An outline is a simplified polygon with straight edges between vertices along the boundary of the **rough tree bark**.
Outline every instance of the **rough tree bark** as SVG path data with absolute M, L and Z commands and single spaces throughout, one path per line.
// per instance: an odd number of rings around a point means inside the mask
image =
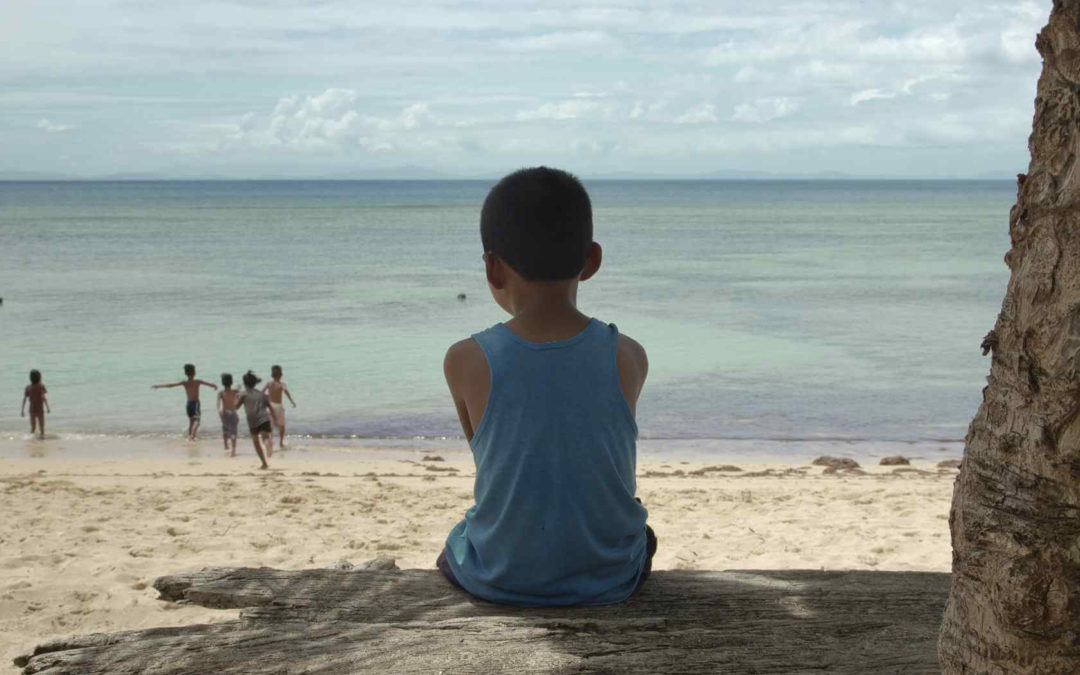
M 1075 165 L 1080 146 L 1080 0 L 1055 0 L 1049 22 L 1035 42 L 1044 62 L 1036 99 L 1029 174 L 1018 176 L 1018 197 L 1008 219 L 1012 246 L 1005 258 L 1012 274 L 997 323 L 982 345 L 994 353 L 982 403 L 968 430 L 963 466 L 955 488 L 950 522 L 953 548 L 953 583 L 940 634 L 939 657 L 945 673 L 1080 673 L 1080 169 Z

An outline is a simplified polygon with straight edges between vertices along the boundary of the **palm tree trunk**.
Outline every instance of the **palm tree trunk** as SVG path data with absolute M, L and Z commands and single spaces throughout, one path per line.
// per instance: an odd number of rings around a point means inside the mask
M 955 487 L 950 522 L 953 550 L 953 583 L 940 634 L 939 657 L 944 673 L 1080 673 L 1080 170 L 1076 161 L 1080 146 L 1080 0 L 1055 0 L 1048 24 L 1035 41 L 1044 62 L 1038 85 L 1028 174 L 1018 176 L 1018 199 L 1008 218 L 1012 247 L 1005 257 L 1012 274 L 996 325 L 983 344 L 994 353 L 982 404 L 968 429 L 963 466 Z

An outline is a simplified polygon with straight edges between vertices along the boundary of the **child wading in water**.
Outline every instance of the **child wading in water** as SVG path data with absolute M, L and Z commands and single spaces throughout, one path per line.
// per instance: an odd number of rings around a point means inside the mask
M 267 395 L 255 388 L 260 380 L 250 369 L 243 377 L 244 391 L 240 392 L 235 404 L 244 406 L 251 436 L 256 452 L 262 462 L 262 469 L 268 468 L 267 457 L 271 456 L 273 448 L 272 433 L 270 418 L 269 403 Z M 266 454 L 264 455 L 262 443 L 266 443 Z
M 30 412 L 31 434 L 38 431 L 42 440 L 45 436 L 45 411 L 51 412 L 47 398 L 47 389 L 41 381 L 41 374 L 38 370 L 34 369 L 29 372 L 30 385 L 25 388 L 20 416 L 25 416 L 27 400 L 30 404 Z
M 201 409 L 199 391 L 201 386 L 206 386 L 217 390 L 217 386 L 209 382 L 195 378 L 196 370 L 194 364 L 184 364 L 184 370 L 187 380 L 167 384 L 153 385 L 152 389 L 180 387 L 184 387 L 187 397 L 185 410 L 189 421 L 188 434 L 189 440 L 194 441 L 201 421 Z
M 578 180 L 565 172 L 542 167 L 518 171 L 502 179 L 487 195 L 480 220 L 486 278 L 495 302 L 513 317 L 451 346 L 444 360 L 445 377 L 476 464 L 475 503 L 451 531 L 436 564 L 450 582 L 487 601 L 529 606 L 548 606 L 615 603 L 628 598 L 648 576 L 657 539 L 646 523 L 647 511 L 635 497 L 636 436 L 635 407 L 649 368 L 644 348 L 614 327 L 580 312 L 576 305 L 578 284 L 596 274 L 602 258 L 600 245 L 594 243 L 590 199 Z
M 232 374 L 224 373 L 220 376 L 223 388 L 218 394 L 217 403 L 218 412 L 222 422 L 222 433 L 225 450 L 229 450 L 231 440 L 231 456 L 235 456 L 238 427 L 237 399 L 240 392 L 232 389 L 233 379 Z
M 279 445 L 284 451 L 286 430 L 285 425 L 285 410 L 283 404 L 283 394 L 288 398 L 293 408 L 297 407 L 287 386 L 282 380 L 282 369 L 280 365 L 273 365 L 271 369 L 272 381 L 265 385 L 262 391 L 268 394 L 271 413 L 272 426 L 279 428 L 280 438 Z

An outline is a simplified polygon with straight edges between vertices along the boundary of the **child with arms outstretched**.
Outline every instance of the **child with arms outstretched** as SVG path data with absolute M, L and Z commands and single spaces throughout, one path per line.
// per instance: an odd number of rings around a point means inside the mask
M 209 382 L 195 378 L 196 370 L 193 364 L 184 364 L 184 372 L 188 379 L 177 382 L 157 385 L 152 385 L 152 389 L 184 387 L 187 398 L 185 409 L 189 421 L 188 434 L 188 439 L 194 441 L 201 421 L 201 407 L 199 393 L 200 387 L 205 386 L 217 390 L 217 386 Z

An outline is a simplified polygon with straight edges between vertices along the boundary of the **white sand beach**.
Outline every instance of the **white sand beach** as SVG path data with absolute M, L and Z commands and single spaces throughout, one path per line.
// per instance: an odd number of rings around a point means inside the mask
M 119 459 L 2 458 L 0 466 L 0 659 L 9 659 L 47 639 L 60 635 L 228 620 L 236 613 L 160 602 L 151 584 L 157 576 L 210 566 L 324 567 L 341 559 L 359 562 L 384 554 L 395 557 L 400 568 L 431 568 L 447 533 L 471 503 L 473 466 L 464 454 L 436 461 L 352 457 L 319 459 L 275 454 L 273 471 L 255 471 L 253 458 Z M 938 469 L 929 461 L 905 467 L 864 466 L 867 475 L 825 475 L 821 466 L 789 464 L 739 464 L 740 471 L 711 470 L 716 464 L 668 460 L 639 465 L 639 492 L 660 542 L 653 569 L 859 569 L 948 571 L 951 557 L 947 519 L 955 470 Z

